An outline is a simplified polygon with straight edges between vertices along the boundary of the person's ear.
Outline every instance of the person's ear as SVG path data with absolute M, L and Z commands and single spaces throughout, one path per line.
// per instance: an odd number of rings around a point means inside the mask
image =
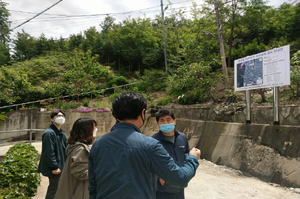
M 145 115 L 142 117 L 146 117 L 145 116 L 146 109 L 143 109 L 141 113 L 141 115 Z

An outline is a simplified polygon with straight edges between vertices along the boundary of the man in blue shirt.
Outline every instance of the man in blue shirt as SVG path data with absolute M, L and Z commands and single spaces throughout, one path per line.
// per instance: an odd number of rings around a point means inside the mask
M 175 130 L 176 120 L 173 112 L 166 110 L 160 110 L 155 114 L 156 120 L 160 130 L 155 134 L 152 137 L 158 140 L 164 147 L 173 159 L 178 166 L 183 166 L 185 159 L 189 152 L 189 146 L 187 138 L 184 134 Z M 184 199 L 184 188 L 179 188 L 171 186 L 170 184 L 158 176 L 159 177 L 157 185 L 156 199 Z
M 180 188 L 186 187 L 191 178 L 195 175 L 196 170 L 199 164 L 198 160 L 200 157 L 200 150 L 193 148 L 187 158 L 182 167 L 178 166 L 173 159 L 164 148 L 156 139 L 146 136 L 141 133 L 139 128 L 144 124 L 147 105 L 145 98 L 138 93 L 134 92 L 125 92 L 116 97 L 112 103 L 112 114 L 119 122 L 114 127 L 112 131 L 100 137 L 94 142 L 89 155 L 89 185 L 90 199 L 98 199 L 102 198 L 109 199 L 153 199 L 156 197 L 157 177 L 158 176 L 170 183 L 172 186 Z

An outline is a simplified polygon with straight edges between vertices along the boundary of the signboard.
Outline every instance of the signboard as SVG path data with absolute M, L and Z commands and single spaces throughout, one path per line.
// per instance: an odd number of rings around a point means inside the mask
M 245 57 L 234 61 L 234 73 L 235 77 L 234 80 L 235 87 L 235 91 L 239 91 L 256 89 L 274 87 L 282 86 L 286 85 L 290 85 L 290 45 L 285 46 L 281 47 L 270 50 L 260 53 Z

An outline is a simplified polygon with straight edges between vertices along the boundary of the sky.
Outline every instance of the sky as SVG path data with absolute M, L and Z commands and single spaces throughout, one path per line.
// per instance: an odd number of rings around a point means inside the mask
M 78 34 L 89 28 L 94 26 L 97 30 L 101 31 L 99 24 L 109 15 L 115 18 L 116 22 L 121 21 L 129 17 L 134 18 L 140 17 L 142 18 L 147 17 L 154 18 L 155 15 L 161 15 L 161 0 L 61 0 L 3 0 L 1 1 L 9 4 L 6 7 L 9 11 L 11 15 L 9 19 L 11 22 L 11 39 L 15 38 L 16 33 L 24 31 L 32 36 L 37 38 L 43 33 L 48 38 L 52 37 L 57 39 L 61 37 L 67 38 L 72 34 Z M 172 3 L 170 7 L 174 9 L 189 10 L 192 6 L 192 2 L 198 3 L 196 4 L 200 6 L 203 0 L 163 0 L 164 7 L 170 2 Z M 269 0 L 268 6 L 269 5 L 276 7 L 290 0 Z M 165 13 L 165 17 L 170 14 L 169 7 Z M 43 13 L 36 17 L 35 16 L 43 11 Z M 30 20 L 29 23 L 25 21 Z

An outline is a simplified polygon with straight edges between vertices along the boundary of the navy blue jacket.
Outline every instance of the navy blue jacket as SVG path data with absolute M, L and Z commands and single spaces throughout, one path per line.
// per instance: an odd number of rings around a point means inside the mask
M 173 159 L 159 142 L 155 139 L 143 135 L 137 127 L 130 123 L 120 122 L 114 126 L 114 130 L 96 139 L 91 149 L 89 156 L 89 185 L 90 199 L 135 199 L 154 199 L 156 194 L 157 180 L 157 175 L 170 182 L 173 186 L 181 188 L 186 187 L 188 182 L 194 175 L 199 164 L 197 159 L 194 155 L 189 155 L 182 167 L 177 166 Z
M 160 130 L 159 132 L 155 133 L 152 137 L 158 140 L 164 147 L 170 155 L 174 160 L 177 165 L 182 166 L 189 152 L 189 146 L 187 138 L 183 133 L 176 131 L 175 132 L 175 137 L 174 144 L 170 141 L 165 138 L 165 137 Z M 168 182 L 164 179 L 159 176 L 157 177 L 161 178 L 166 181 L 163 187 L 158 180 L 158 186 L 157 191 L 161 192 L 174 193 L 178 193 L 183 191 L 183 188 L 178 188 L 171 186 L 169 182 Z
M 59 167 L 62 171 L 66 158 L 65 150 L 67 145 L 67 140 L 65 132 L 62 130 L 58 130 L 54 124 L 51 124 L 44 132 L 42 136 L 42 151 L 38 168 L 38 172 L 43 174 L 45 176 L 52 176 L 52 170 L 56 170 Z

